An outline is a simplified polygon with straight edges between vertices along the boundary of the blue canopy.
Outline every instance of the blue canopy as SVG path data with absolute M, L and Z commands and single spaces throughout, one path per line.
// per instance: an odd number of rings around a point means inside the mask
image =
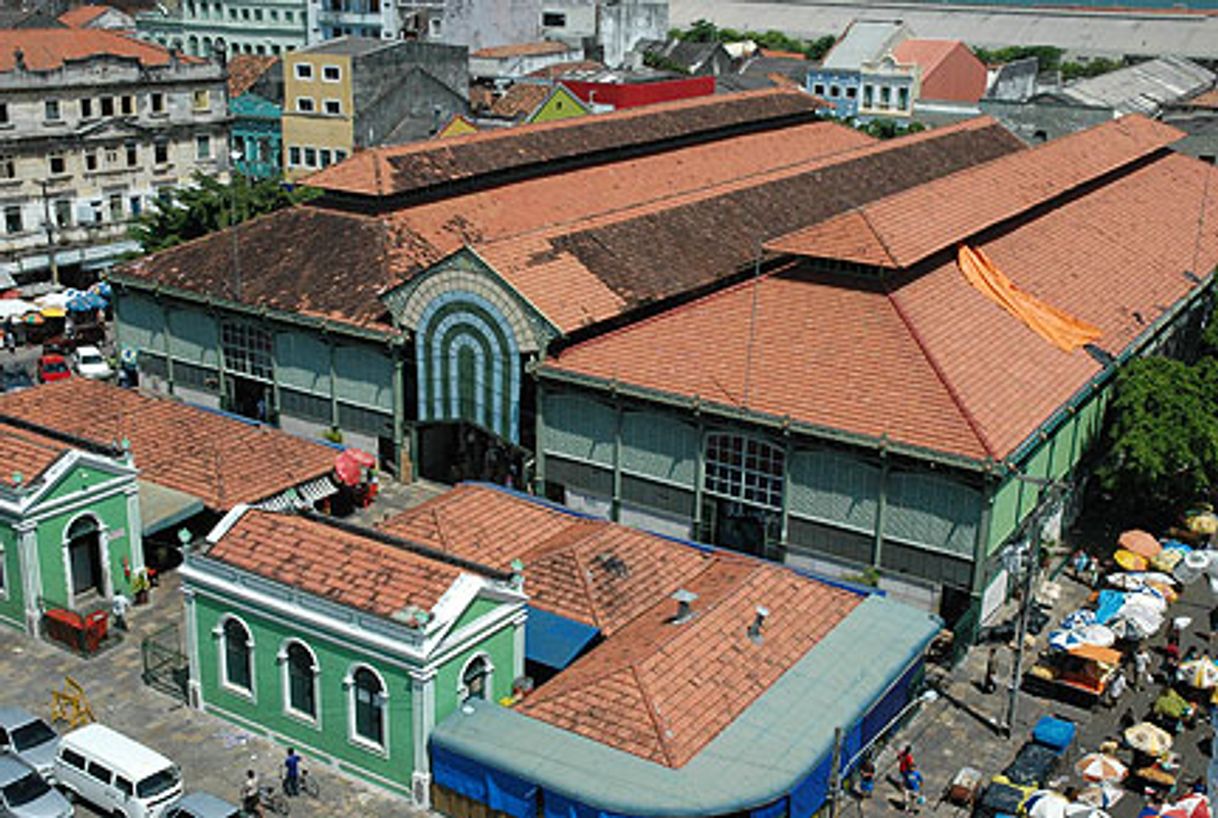
M 107 304 L 106 299 L 96 293 L 90 292 L 82 292 L 69 299 L 66 303 L 66 306 L 69 311 L 78 312 L 88 311 L 105 308 Z
M 525 631 L 526 659 L 559 670 L 566 668 L 599 633 L 598 628 L 545 611 L 529 605 Z

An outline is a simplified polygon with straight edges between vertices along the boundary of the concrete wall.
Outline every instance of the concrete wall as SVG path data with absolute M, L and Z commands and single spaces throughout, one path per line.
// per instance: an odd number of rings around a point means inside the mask
M 468 50 L 463 47 L 436 43 L 402 42 L 357 59 L 353 75 L 354 137 L 356 146 L 365 147 L 380 144 L 406 119 L 420 123 L 414 127 L 406 126 L 413 135 L 428 136 L 438 130 L 453 114 L 468 112 L 469 61 Z
M 1053 102 L 1025 102 L 991 99 L 981 99 L 980 104 L 981 113 L 995 117 L 1006 128 L 1029 144 L 1036 144 L 1081 131 L 1114 118 L 1115 113 L 1112 109 Z
M 541 0 L 445 0 L 440 33 L 434 39 L 440 42 L 466 46 L 472 51 L 485 47 L 534 41 L 540 38 Z
M 651 39 L 665 40 L 669 29 L 669 12 L 667 0 L 624 0 L 618 3 L 600 3 L 600 27 L 599 44 L 602 51 L 601 60 L 610 66 L 617 67 L 623 63 L 627 53 L 631 51 L 640 40 Z
M 239 53 L 277 55 L 302 47 L 307 43 L 308 2 L 304 0 L 259 0 L 255 2 L 231 2 L 227 0 L 183 0 L 165 11 L 140 11 L 136 16 L 137 36 L 199 57 L 218 53 L 221 46 L 230 57 Z

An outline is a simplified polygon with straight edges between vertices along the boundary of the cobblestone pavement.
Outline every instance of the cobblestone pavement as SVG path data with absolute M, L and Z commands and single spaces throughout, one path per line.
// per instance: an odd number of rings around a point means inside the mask
M 84 659 L 56 646 L 35 640 L 6 628 L 0 631 L 0 705 L 17 705 L 49 718 L 50 690 L 62 687 L 66 674 L 83 684 L 97 719 L 172 758 L 182 767 L 187 790 L 206 790 L 236 804 L 245 769 L 255 768 L 265 781 L 278 779 L 284 749 L 250 734 L 220 718 L 193 710 L 171 697 L 145 686 L 141 680 L 140 638 L 168 625 L 181 622 L 181 604 L 176 576 L 170 574 L 153 593 L 152 605 L 132 609 L 132 629 L 121 641 L 94 658 Z M 308 764 L 322 791 L 317 801 L 304 796 L 291 801 L 291 815 L 298 818 L 386 818 L 390 816 L 426 816 L 432 814 L 413 809 L 403 800 L 351 778 L 321 763 Z M 96 815 L 90 808 L 80 807 L 78 815 Z
M 995 729 L 1005 715 L 1009 690 L 1005 684 L 989 696 L 979 691 L 989 647 L 975 647 L 963 663 L 949 674 L 927 676 L 943 695 L 924 706 L 898 731 L 877 758 L 877 782 L 875 798 L 862 804 L 847 798 L 843 812 L 849 818 L 854 812 L 874 816 L 902 814 L 895 752 L 910 743 L 926 783 L 927 804 L 921 810 L 922 815 L 962 817 L 969 812 L 939 798 L 957 771 L 966 765 L 981 770 L 987 781 L 1008 765 L 1041 716 L 1052 713 L 1079 722 L 1079 736 L 1060 771 L 1064 784 L 1080 784 L 1072 774 L 1074 761 L 1106 740 L 1118 738 L 1120 717 L 1129 709 L 1138 720 L 1148 714 L 1161 686 L 1145 684 L 1141 690 L 1130 690 L 1116 708 L 1099 707 L 1091 711 L 1020 692 L 1016 723 L 1009 740 Z M 1204 581 L 1188 586 L 1182 599 L 1170 608 L 1169 617 L 1190 616 L 1194 623 L 1185 631 L 1181 647 L 1185 652 L 1192 644 L 1209 653 L 1209 612 L 1214 602 Z M 1211 732 L 1204 718 L 1198 726 L 1176 737 L 1174 748 L 1182 757 L 1181 781 L 1186 783 L 1206 775 Z M 1054 607 L 1050 627 L 1065 614 L 1081 606 L 1091 590 L 1064 576 L 1057 583 L 1062 595 Z M 1109 811 L 1114 818 L 1134 818 L 1145 802 L 1141 794 L 1130 792 Z M 1049 627 L 1036 639 L 1036 648 L 1025 652 L 1024 667 L 1029 667 L 1042 646 Z M 1003 672 L 1009 675 L 1012 659 L 1010 645 L 998 649 Z M 1158 667 L 1164 634 L 1152 641 L 1153 666 Z M 1121 758 L 1130 761 L 1125 750 Z

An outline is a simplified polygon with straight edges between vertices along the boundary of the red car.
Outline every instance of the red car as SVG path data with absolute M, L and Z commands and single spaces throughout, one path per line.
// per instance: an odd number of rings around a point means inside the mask
M 37 372 L 39 382 L 44 383 L 71 378 L 71 371 L 64 356 L 60 354 L 49 353 L 43 355 L 38 359 Z

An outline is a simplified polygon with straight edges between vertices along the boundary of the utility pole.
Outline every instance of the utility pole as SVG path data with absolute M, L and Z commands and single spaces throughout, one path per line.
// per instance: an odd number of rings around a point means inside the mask
M 49 265 L 52 284 L 57 288 L 60 285 L 55 244 L 54 224 L 52 220 L 48 190 L 48 180 L 39 180 L 41 188 L 44 214 L 44 228 L 47 236 Z

